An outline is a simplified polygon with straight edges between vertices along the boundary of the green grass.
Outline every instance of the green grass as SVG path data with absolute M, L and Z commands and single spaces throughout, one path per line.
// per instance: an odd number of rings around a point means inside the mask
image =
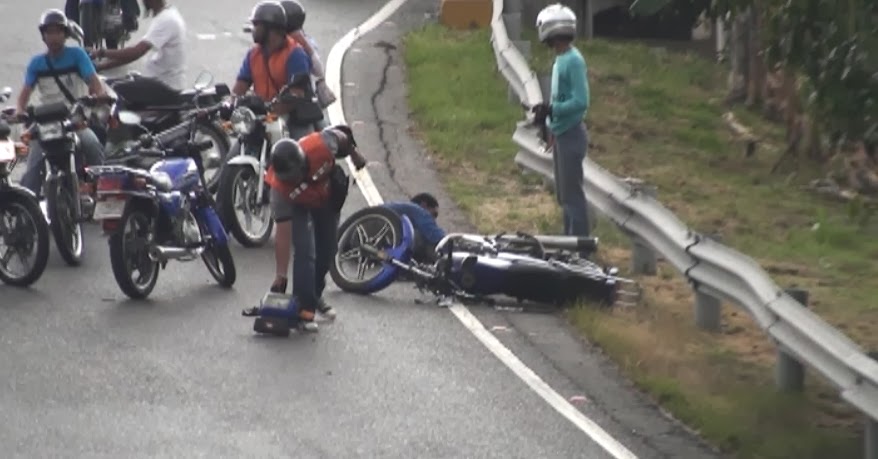
M 802 192 L 801 186 L 814 176 L 807 167 L 772 177 L 768 171 L 782 150 L 783 132 L 746 110 L 736 109 L 737 118 L 750 122 L 762 141 L 755 157 L 745 158 L 743 144 L 736 143 L 722 120 L 725 74 L 710 62 L 691 56 L 635 44 L 595 40 L 578 44 L 588 62 L 592 101 L 587 120 L 591 137 L 590 157 L 618 176 L 637 176 L 658 186 L 660 201 L 696 230 L 721 236 L 724 243 L 756 257 L 780 285 L 798 285 L 811 290 L 812 308 L 867 347 L 878 347 L 876 312 L 878 266 L 871 262 L 878 253 L 878 243 L 848 215 L 849 209 Z M 570 311 L 570 320 L 592 340 L 605 348 L 635 382 L 714 443 L 742 458 L 856 457 L 860 450 L 859 419 L 823 381 L 809 376 L 806 393 L 786 397 L 774 392 L 771 371 L 776 348 L 748 316 L 728 304 L 723 311 L 723 333 L 713 335 L 697 330 L 692 323 L 692 290 L 670 266 L 660 263 L 658 276 L 639 278 L 647 293 L 646 300 L 635 308 L 601 312 L 584 306 Z M 558 231 L 561 221 L 553 197 L 539 186 L 539 181 L 518 172 L 513 160 L 517 148 L 510 139 L 517 121 L 523 119 L 521 108 L 507 99 L 506 83 L 496 71 L 488 31 L 452 31 L 434 25 L 407 35 L 404 46 L 409 82 L 409 104 L 420 133 L 435 159 L 450 193 L 481 231 L 521 230 Z M 625 268 L 629 262 L 628 242 L 617 229 L 601 220 L 597 233 L 602 239 L 602 258 Z M 551 56 L 538 43 L 533 44 L 532 66 L 541 73 L 551 67 Z

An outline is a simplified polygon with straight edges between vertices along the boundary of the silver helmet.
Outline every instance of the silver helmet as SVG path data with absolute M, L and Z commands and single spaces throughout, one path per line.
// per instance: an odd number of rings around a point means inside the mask
M 536 19 L 536 27 L 538 31 L 539 40 L 544 43 L 548 40 L 558 36 L 575 37 L 577 30 L 577 19 L 575 13 L 568 7 L 564 5 L 556 3 L 548 6 L 541 10 Z

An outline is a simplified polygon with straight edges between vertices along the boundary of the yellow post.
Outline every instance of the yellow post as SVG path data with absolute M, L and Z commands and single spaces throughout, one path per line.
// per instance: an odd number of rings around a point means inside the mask
M 442 0 L 440 12 L 440 23 L 450 28 L 461 29 L 468 29 L 489 27 L 491 21 L 493 10 L 493 0 Z

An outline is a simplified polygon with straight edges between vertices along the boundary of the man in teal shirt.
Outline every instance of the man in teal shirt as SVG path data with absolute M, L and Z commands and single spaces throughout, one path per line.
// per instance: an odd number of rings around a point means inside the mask
M 553 154 L 556 197 L 563 212 L 564 231 L 565 235 L 589 236 L 590 230 L 586 198 L 583 188 L 583 163 L 588 147 L 588 134 L 584 119 L 590 100 L 586 63 L 581 53 L 572 43 L 576 34 L 576 16 L 568 7 L 555 3 L 543 9 L 537 17 L 537 27 L 540 40 L 555 51 L 556 57 L 553 65 L 550 102 L 538 105 L 532 108 L 539 123 L 545 122 L 553 137 Z

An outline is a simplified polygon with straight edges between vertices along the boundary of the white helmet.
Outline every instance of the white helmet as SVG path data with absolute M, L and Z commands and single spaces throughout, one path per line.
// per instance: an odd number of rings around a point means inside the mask
M 548 6 L 541 10 L 536 19 L 536 27 L 538 31 L 538 37 L 541 42 L 545 42 L 549 39 L 558 36 L 576 37 L 577 28 L 577 21 L 575 13 L 569 8 L 561 4 L 556 3 Z

